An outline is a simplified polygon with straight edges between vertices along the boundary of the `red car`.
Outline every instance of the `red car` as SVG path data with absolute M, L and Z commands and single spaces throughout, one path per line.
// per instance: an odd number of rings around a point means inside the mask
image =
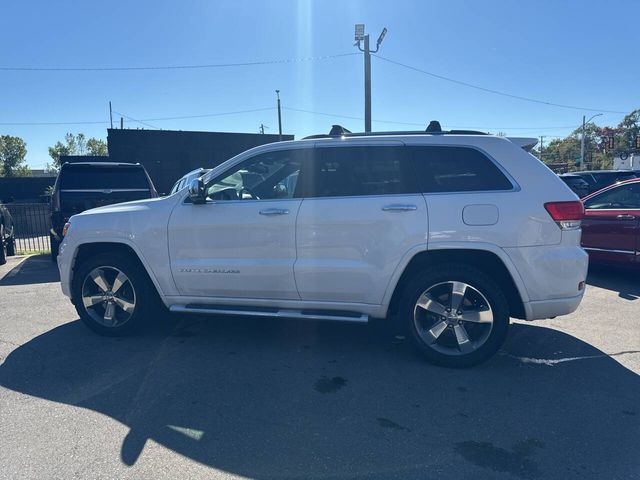
M 585 214 L 582 224 L 582 245 L 589 254 L 590 261 L 630 266 L 635 265 L 640 266 L 640 177 L 612 185 L 589 195 L 582 199 L 585 209 Z

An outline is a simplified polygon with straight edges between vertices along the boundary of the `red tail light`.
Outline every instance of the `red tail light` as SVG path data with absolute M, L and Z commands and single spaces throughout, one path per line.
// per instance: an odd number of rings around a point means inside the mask
M 564 230 L 570 230 L 580 228 L 581 221 L 584 216 L 584 204 L 580 201 L 566 201 L 564 202 L 548 202 L 543 205 L 555 222 Z

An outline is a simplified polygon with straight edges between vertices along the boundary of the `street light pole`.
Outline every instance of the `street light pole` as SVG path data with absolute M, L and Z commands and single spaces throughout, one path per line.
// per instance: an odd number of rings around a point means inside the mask
M 281 110 L 281 105 L 279 93 L 279 90 L 275 90 L 275 91 L 277 95 L 277 110 L 278 116 L 279 136 L 279 141 L 282 141 L 282 131 Z
M 386 28 L 383 29 L 376 43 L 376 49 L 372 51 L 370 48 L 370 38 L 368 34 L 364 35 L 364 24 L 357 24 L 355 28 L 355 39 L 357 43 L 358 49 L 364 53 L 364 79 L 365 101 L 365 132 L 371 132 L 372 128 L 371 111 L 371 53 L 376 53 L 378 50 L 387 32 Z M 364 50 L 361 46 L 361 41 L 364 41 Z
M 585 127 L 587 123 L 591 122 L 595 117 L 603 115 L 602 112 L 598 114 L 594 115 L 587 121 L 585 121 L 586 116 L 583 115 L 582 127 L 581 134 L 581 138 L 580 159 L 580 163 L 579 170 L 584 170 L 584 162 L 585 140 Z
M 369 45 L 369 35 L 367 34 L 364 38 L 364 79 L 365 101 L 365 132 L 371 132 L 372 128 L 371 119 L 371 57 Z

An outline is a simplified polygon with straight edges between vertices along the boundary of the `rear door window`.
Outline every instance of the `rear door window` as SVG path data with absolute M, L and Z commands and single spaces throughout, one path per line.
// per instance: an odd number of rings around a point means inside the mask
M 63 168 L 60 181 L 60 190 L 97 190 L 142 189 L 149 190 L 149 183 L 143 169 L 136 167 L 128 167 L 78 166 L 70 165 Z
M 423 192 L 428 193 L 451 192 L 511 190 L 513 185 L 501 170 L 483 153 L 475 149 L 467 147 L 431 146 L 407 146 L 407 152 Z
M 316 149 L 313 166 L 307 177 L 308 188 L 307 197 L 317 197 L 368 196 L 418 193 L 419 189 L 403 151 L 405 147 L 401 146 L 356 146 L 352 147 L 320 147 Z

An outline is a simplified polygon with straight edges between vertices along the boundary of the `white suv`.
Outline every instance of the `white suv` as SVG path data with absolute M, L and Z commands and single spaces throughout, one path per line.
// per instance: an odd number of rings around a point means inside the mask
M 506 335 L 510 317 L 532 320 L 573 313 L 583 297 L 588 261 L 580 243 L 583 208 L 577 197 L 554 173 L 522 148 L 522 141 L 470 132 L 424 132 L 326 135 L 260 146 L 234 157 L 171 196 L 97 208 L 71 217 L 58 259 L 63 293 L 71 298 L 82 320 L 92 329 L 102 334 L 122 334 L 153 317 L 156 305 L 180 313 L 239 315 L 361 322 L 373 317 L 399 321 L 415 345 L 432 362 L 449 366 L 468 366 L 481 362 L 496 352 Z

